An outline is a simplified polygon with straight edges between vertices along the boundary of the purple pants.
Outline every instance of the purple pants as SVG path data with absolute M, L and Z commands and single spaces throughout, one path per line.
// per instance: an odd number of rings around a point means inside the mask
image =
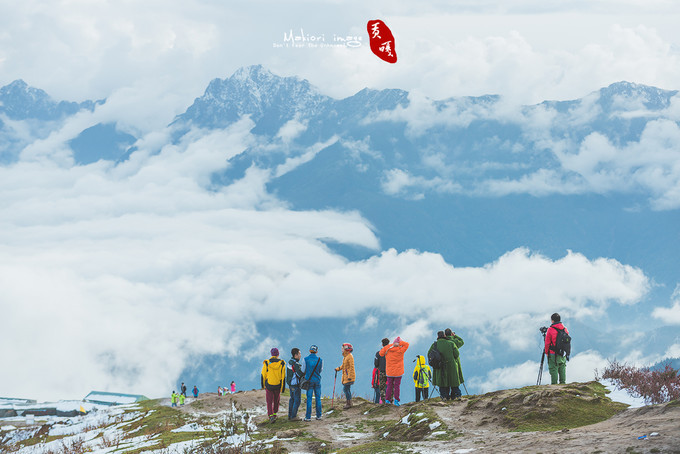
M 400 387 L 402 376 L 397 377 L 393 377 L 387 376 L 386 399 L 392 401 L 393 396 L 394 399 L 400 401 Z

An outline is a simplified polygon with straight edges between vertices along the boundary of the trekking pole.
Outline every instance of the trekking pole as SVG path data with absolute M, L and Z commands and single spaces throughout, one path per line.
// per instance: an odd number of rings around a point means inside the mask
M 335 371 L 334 385 L 333 388 L 332 399 L 331 408 L 334 408 L 334 397 L 336 385 L 337 377 L 337 371 Z
M 466 395 L 470 396 L 469 395 L 469 394 L 466 387 L 464 383 L 462 383 L 466 392 Z

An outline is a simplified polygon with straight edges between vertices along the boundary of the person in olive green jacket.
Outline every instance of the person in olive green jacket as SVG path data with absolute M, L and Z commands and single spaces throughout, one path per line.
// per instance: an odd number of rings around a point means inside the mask
M 437 339 L 430 348 L 428 352 L 428 357 L 430 356 L 429 352 L 436 348 L 440 353 L 442 360 L 442 367 L 434 369 L 433 378 L 433 383 L 439 387 L 441 396 L 443 400 L 450 400 L 456 396 L 456 390 L 462 382 L 459 373 L 459 364 L 457 360 L 459 356 L 459 352 L 455 342 L 451 339 L 447 339 L 444 331 L 439 331 Z
M 456 359 L 458 375 L 459 380 L 460 384 L 454 388 L 452 387 L 451 391 L 453 395 L 452 398 L 461 397 L 462 395 L 459 386 L 464 383 L 464 381 L 461 364 L 461 359 L 459 355 Z M 464 344 L 463 339 L 455 334 L 449 327 L 445 331 L 445 335 L 447 339 L 453 342 L 457 349 L 460 349 Z

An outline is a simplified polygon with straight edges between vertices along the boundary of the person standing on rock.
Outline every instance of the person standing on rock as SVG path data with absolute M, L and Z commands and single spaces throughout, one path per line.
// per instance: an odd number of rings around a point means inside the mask
M 419 402 L 422 394 L 423 400 L 428 399 L 429 395 L 429 385 L 432 378 L 431 369 L 425 362 L 425 357 L 419 354 L 416 358 L 416 365 L 413 373 L 413 377 L 415 384 L 415 401 Z
M 569 335 L 569 333 L 565 326 L 561 323 L 561 317 L 557 312 L 551 315 L 551 325 L 546 332 L 545 341 L 545 353 L 548 358 L 548 366 L 552 384 L 566 384 L 566 365 L 567 359 L 566 357 L 556 353 L 555 348 L 557 343 L 558 333 L 561 331 Z
M 186 394 L 187 388 L 183 381 L 181 384 L 181 389 L 180 394 L 184 395 L 185 398 L 186 396 Z
M 342 371 L 342 379 L 343 389 L 346 399 L 345 409 L 352 408 L 352 400 L 351 387 L 354 383 L 356 378 L 354 360 L 352 353 L 354 347 L 349 343 L 343 343 L 341 351 L 342 351 L 343 359 L 342 365 L 336 368 L 335 371 Z
M 306 391 L 306 414 L 305 421 L 311 421 L 312 403 L 313 394 L 316 398 L 316 419 L 321 420 L 322 416 L 321 393 L 321 373 L 323 369 L 323 362 L 321 358 L 317 356 L 318 348 L 316 345 L 311 345 L 309 349 L 310 354 L 307 356 L 301 364 L 305 379 L 309 381 L 309 387 Z
M 386 399 L 385 395 L 386 391 L 387 376 L 386 375 L 386 362 L 385 357 L 380 355 L 380 350 L 376 352 L 374 362 L 374 367 L 378 369 L 378 377 L 377 381 L 379 392 L 379 402 L 377 401 L 374 403 L 384 403 Z M 381 342 L 381 348 L 386 346 L 390 343 L 388 338 L 383 338 Z
M 285 361 L 278 358 L 279 352 L 277 348 L 272 348 L 270 352 L 271 356 L 270 359 L 263 361 L 263 365 L 261 375 L 261 385 L 266 391 L 266 400 L 268 415 L 270 423 L 276 422 L 280 399 L 280 395 L 285 389 L 285 380 L 286 368 Z
M 444 331 L 439 331 L 437 339 L 432 345 L 428 352 L 428 358 L 432 357 L 430 353 L 435 348 L 441 356 L 441 364 L 439 368 L 434 368 L 433 377 L 433 383 L 439 387 L 442 400 L 451 400 L 456 393 L 451 388 L 457 388 L 461 383 L 458 375 L 459 369 L 456 360 L 459 356 L 459 351 L 454 342 L 447 338 Z
M 231 381 L 230 387 L 230 391 L 231 393 L 235 393 L 236 391 L 236 386 L 234 381 Z
M 199 391 L 196 385 L 195 385 L 193 389 L 193 392 L 194 398 L 198 398 L 199 392 Z
M 291 358 L 288 362 L 286 373 L 286 381 L 289 386 L 290 398 L 288 409 L 288 421 L 300 421 L 300 418 L 297 417 L 297 413 L 301 402 L 300 378 L 304 376 L 300 362 L 301 356 L 301 351 L 297 348 L 293 348 L 291 351 Z
M 177 407 L 178 395 L 173 389 L 173 391 L 171 395 L 171 406 L 173 407 Z
M 380 356 L 385 357 L 387 382 L 385 403 L 391 403 L 394 397 L 394 405 L 400 406 L 400 387 L 402 376 L 404 372 L 404 362 L 403 358 L 405 353 L 409 347 L 409 343 L 397 337 L 394 342 L 383 347 L 379 352 Z
M 460 385 L 464 383 L 464 380 L 462 371 L 460 355 L 458 354 L 455 359 L 459 384 L 451 387 L 451 398 L 457 398 L 462 396 L 462 393 L 460 389 Z M 463 339 L 455 334 L 449 327 L 445 331 L 445 335 L 447 339 L 453 343 L 458 351 L 464 344 Z

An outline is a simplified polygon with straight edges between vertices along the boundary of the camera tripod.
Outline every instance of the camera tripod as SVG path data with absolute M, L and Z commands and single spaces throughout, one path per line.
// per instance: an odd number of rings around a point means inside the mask
M 537 386 L 540 385 L 542 377 L 544 365 L 545 357 L 545 346 L 544 348 L 547 329 L 548 328 L 541 328 L 540 330 L 543 336 L 543 342 L 542 353 L 539 371 L 537 381 Z

